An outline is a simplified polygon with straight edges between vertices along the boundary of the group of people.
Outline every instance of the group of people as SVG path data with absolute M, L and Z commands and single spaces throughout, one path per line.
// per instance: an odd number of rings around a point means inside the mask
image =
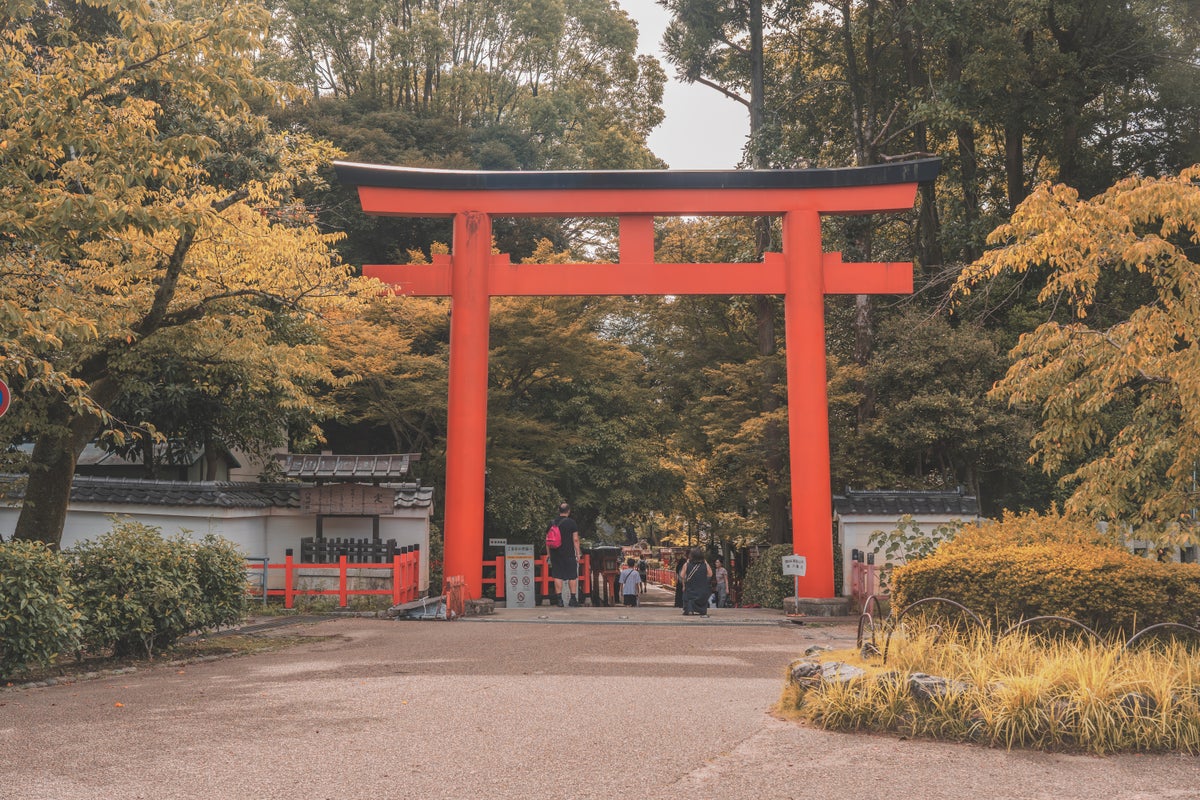
M 690 552 L 687 559 L 681 558 L 676 566 L 676 594 L 675 605 L 682 608 L 683 615 L 694 615 L 707 618 L 709 607 L 723 607 L 727 605 L 729 594 L 729 574 L 725 567 L 721 558 L 717 557 L 711 565 L 706 560 L 704 550 L 700 547 L 695 547 Z
M 719 556 L 710 566 L 701 547 L 691 549 L 688 559 L 681 559 L 676 566 L 677 577 L 675 606 L 683 608 L 683 614 L 707 617 L 709 606 L 723 607 L 727 604 L 729 595 L 729 574 Z M 578 564 L 582 554 L 578 526 L 570 516 L 570 505 L 564 502 L 560 504 L 558 516 L 554 523 L 560 531 L 559 546 L 548 548 L 551 577 L 564 607 L 578 606 Z M 619 571 L 616 582 L 624 606 L 638 606 L 639 595 L 646 590 L 646 563 L 630 557 Z

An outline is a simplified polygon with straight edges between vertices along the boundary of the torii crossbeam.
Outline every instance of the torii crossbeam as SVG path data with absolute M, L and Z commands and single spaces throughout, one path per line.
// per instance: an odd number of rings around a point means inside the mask
M 486 172 L 430 170 L 339 162 L 334 165 L 341 183 L 357 186 L 363 210 L 372 215 L 454 218 L 452 255 L 435 257 L 433 265 L 366 265 L 363 271 L 393 285 L 397 294 L 452 297 L 443 574 L 463 576 L 473 597 L 481 594 L 482 576 L 490 296 L 744 294 L 784 295 L 791 476 L 793 552 L 807 558 L 807 574 L 798 580 L 800 597 L 833 597 L 832 511 L 825 354 L 824 303 L 825 294 L 903 294 L 912 292 L 912 263 L 843 263 L 839 253 L 822 252 L 820 215 L 905 211 L 913 207 L 917 185 L 935 180 L 941 161 L 928 159 L 861 168 L 804 170 L 679 172 L 675 171 Z M 759 264 L 673 264 L 654 261 L 653 217 L 693 215 L 782 216 L 783 253 L 768 253 Z M 619 262 L 614 264 L 511 264 L 508 256 L 491 254 L 493 217 L 619 217 Z

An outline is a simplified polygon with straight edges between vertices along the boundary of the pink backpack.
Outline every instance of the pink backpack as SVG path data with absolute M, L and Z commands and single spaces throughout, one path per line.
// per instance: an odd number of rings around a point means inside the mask
M 557 522 L 553 522 L 548 529 L 546 535 L 546 546 L 550 549 L 556 549 L 560 547 L 562 542 L 561 532 L 558 526 Z

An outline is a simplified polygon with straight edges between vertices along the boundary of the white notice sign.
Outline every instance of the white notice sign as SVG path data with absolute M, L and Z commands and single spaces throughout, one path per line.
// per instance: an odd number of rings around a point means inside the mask
M 507 608 L 536 608 L 536 592 L 534 546 L 530 545 L 505 545 L 505 603 Z
M 782 557 L 782 571 L 783 575 L 805 576 L 806 572 L 806 557 L 797 555 L 790 555 Z

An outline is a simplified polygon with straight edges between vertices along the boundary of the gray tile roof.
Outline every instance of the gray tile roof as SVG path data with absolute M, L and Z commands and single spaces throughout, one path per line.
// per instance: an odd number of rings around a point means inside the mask
M 855 490 L 847 489 L 845 493 L 833 497 L 834 512 L 840 516 L 859 515 L 881 515 L 897 517 L 908 515 L 948 516 L 966 519 L 979 516 L 979 500 L 974 496 L 964 494 L 961 489 L 954 491 L 927 491 Z
M 71 502 L 122 505 L 144 505 L 227 508 L 299 508 L 301 483 L 277 483 L 145 480 L 83 476 L 76 475 L 72 484 Z M 395 508 L 422 508 L 432 505 L 433 488 L 413 483 L 404 483 L 389 487 L 395 490 Z M 10 499 L 18 500 L 24 496 L 24 476 L 0 475 L 0 491 Z
M 410 463 L 419 460 L 419 454 L 357 455 L 323 455 L 279 454 L 276 458 L 285 474 L 291 478 L 320 481 L 325 480 L 345 481 L 356 480 L 394 480 L 408 475 Z
M 77 459 L 77 465 L 84 467 L 112 467 L 141 466 L 142 462 L 140 454 L 135 453 L 126 458 L 106 450 L 93 443 L 88 443 Z M 164 459 L 165 463 L 174 466 L 190 466 L 199 462 L 203 454 L 202 450 L 183 452 L 170 450 L 165 443 L 159 443 L 154 446 L 156 454 Z M 241 467 L 241 463 L 231 454 L 226 453 L 221 456 L 230 467 Z M 18 451 L 32 454 L 33 443 L 24 443 L 17 446 Z

